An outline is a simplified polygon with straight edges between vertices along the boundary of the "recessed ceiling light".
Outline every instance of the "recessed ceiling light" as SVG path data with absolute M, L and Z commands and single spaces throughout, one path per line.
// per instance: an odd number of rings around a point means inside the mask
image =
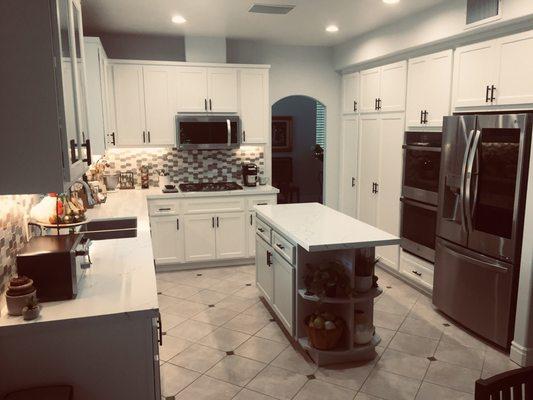
M 171 18 L 172 22 L 176 24 L 182 24 L 186 22 L 187 21 L 183 16 L 179 15 L 176 15 Z
M 386 4 L 396 4 L 400 2 L 400 0 L 381 0 Z
M 332 33 L 338 32 L 339 30 L 339 28 L 335 25 L 330 25 L 326 27 L 326 31 Z

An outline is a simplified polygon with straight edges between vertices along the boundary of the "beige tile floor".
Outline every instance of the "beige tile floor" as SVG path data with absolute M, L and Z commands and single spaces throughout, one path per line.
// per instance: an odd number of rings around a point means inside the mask
M 319 400 L 472 400 L 475 380 L 519 367 L 504 354 L 472 336 L 443 317 L 433 309 L 429 298 L 382 270 L 377 271 L 384 294 L 375 301 L 375 326 L 383 341 L 377 349 L 378 357 L 371 362 L 318 368 L 294 350 L 258 298 L 259 293 L 255 287 L 255 268 L 251 266 L 159 273 L 157 279 L 164 334 L 161 350 L 161 368 L 162 394 L 164 398 L 186 400 L 270 400 L 274 399 Z

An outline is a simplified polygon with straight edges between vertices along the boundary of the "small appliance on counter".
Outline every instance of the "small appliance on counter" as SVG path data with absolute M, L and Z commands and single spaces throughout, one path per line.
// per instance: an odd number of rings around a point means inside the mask
M 256 164 L 252 163 L 246 163 L 242 165 L 242 168 L 243 182 L 245 186 L 252 187 L 256 186 L 258 182 L 258 168 Z
M 89 253 L 90 239 L 84 238 L 84 234 L 71 234 L 56 236 L 39 236 L 31 238 L 25 246 L 17 256 L 17 273 L 32 279 L 40 302 L 74 299 L 78 292 L 78 286 L 85 273 L 91 264 Z

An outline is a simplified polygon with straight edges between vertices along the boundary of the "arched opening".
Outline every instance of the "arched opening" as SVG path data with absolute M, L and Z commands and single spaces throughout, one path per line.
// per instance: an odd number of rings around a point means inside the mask
M 326 108 L 324 104 L 313 98 L 301 95 L 292 95 L 278 100 L 272 107 L 272 182 L 275 187 L 279 188 L 278 203 L 318 202 L 323 204 L 324 196 L 324 153 L 326 149 Z

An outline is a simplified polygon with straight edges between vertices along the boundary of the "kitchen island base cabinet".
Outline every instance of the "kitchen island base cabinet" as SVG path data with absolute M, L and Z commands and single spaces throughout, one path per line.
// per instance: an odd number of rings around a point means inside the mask
M 310 293 L 306 285 L 309 266 L 326 266 L 332 263 L 339 265 L 345 270 L 351 288 L 356 287 L 357 277 L 355 273 L 357 263 L 376 259 L 376 250 L 374 246 L 395 245 L 399 242 L 398 238 L 316 203 L 261 207 L 257 209 L 256 252 L 256 282 L 264 303 L 297 348 L 305 350 L 318 366 L 347 362 L 370 360 L 376 357 L 375 347 L 382 341 L 373 326 L 373 300 L 383 292 L 379 287 L 374 287 L 364 293 L 343 297 L 318 297 Z M 322 350 L 314 348 L 306 321 L 312 314 L 325 312 L 342 319 L 344 323 L 337 325 L 336 329 L 343 329 L 342 336 L 332 349 Z M 369 339 L 362 345 L 361 337 L 355 333 L 361 333 Z M 355 324 L 365 324 L 359 327 Z
M 161 399 L 160 386 L 159 355 L 157 320 L 158 310 L 152 310 L 145 312 L 129 313 L 36 324 L 32 326 L 22 325 L 4 329 L 0 335 L 0 352 L 2 359 L 0 366 L 0 398 L 11 392 L 31 387 L 48 386 L 60 384 L 72 385 L 75 400 L 115 399 L 142 400 L 157 400 Z

